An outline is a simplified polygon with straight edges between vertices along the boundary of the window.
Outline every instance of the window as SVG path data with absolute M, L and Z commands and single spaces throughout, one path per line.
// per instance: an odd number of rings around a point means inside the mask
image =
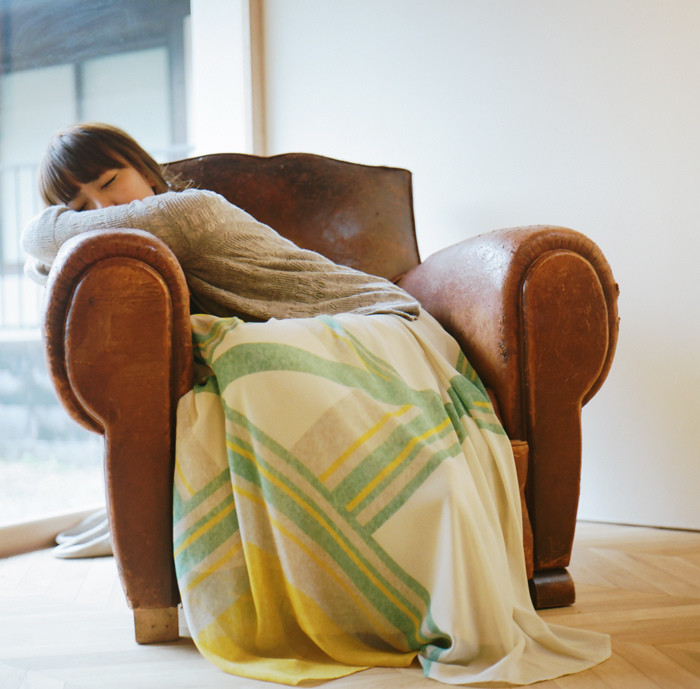
M 20 230 L 41 206 L 36 191 L 36 168 L 52 132 L 75 121 L 106 121 L 124 128 L 160 161 L 171 160 L 190 154 L 187 101 L 190 41 L 190 0 L 0 0 L 0 524 L 102 502 L 102 439 L 75 424 L 60 407 L 45 367 L 39 331 L 42 289 L 23 277 L 24 258 L 19 247 Z
M 41 206 L 36 191 L 36 168 L 52 132 L 75 121 L 103 120 L 126 129 L 159 161 L 226 150 L 264 153 L 264 140 L 261 62 L 261 0 L 11 0 L 0 0 L 0 526 L 102 503 L 102 438 L 79 427 L 61 408 L 45 367 L 40 332 L 42 289 L 22 276 L 24 257 L 19 247 L 20 230 Z

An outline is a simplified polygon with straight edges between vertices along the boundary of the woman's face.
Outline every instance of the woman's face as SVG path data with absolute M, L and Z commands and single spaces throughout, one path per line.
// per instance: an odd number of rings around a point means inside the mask
M 78 185 L 78 192 L 67 204 L 70 209 L 77 211 L 101 209 L 107 207 L 125 204 L 154 195 L 153 188 L 147 179 L 133 167 L 128 164 L 124 167 L 107 170 L 96 179 L 90 182 Z

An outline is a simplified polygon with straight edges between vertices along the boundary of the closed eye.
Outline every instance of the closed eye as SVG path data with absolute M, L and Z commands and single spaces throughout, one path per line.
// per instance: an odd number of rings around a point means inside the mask
M 109 187 L 115 180 L 117 176 L 117 172 L 108 179 L 108 180 L 101 185 L 101 189 L 105 189 Z

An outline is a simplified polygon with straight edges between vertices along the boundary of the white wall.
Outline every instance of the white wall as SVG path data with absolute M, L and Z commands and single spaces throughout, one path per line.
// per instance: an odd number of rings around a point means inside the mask
M 580 517 L 595 520 L 700 528 L 700 460 L 696 429 L 700 424 L 700 280 L 695 269 L 700 257 L 700 40 L 700 3 L 695 0 L 337 0 L 266 0 L 263 4 L 268 152 L 309 151 L 360 162 L 402 166 L 413 170 L 417 227 L 423 256 L 470 235 L 505 226 L 546 222 L 573 227 L 591 236 L 606 253 L 621 288 L 621 330 L 617 357 L 608 381 L 584 412 L 584 468 Z

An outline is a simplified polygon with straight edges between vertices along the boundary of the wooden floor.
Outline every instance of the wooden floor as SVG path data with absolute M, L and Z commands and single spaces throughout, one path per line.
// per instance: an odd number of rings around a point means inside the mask
M 153 646 L 137 646 L 133 640 L 131 616 L 125 605 L 112 558 L 77 561 L 57 561 L 48 550 L 0 560 L 0 689 L 260 689 L 281 686 L 225 675 L 201 657 L 187 637 L 176 643 Z M 618 689 L 700 689 L 700 533 L 580 523 L 570 572 L 577 583 L 578 601 L 574 607 L 543 612 L 549 621 L 611 633 L 614 657 L 590 671 L 538 684 L 538 689 L 591 689 L 607 687 Z M 374 669 L 322 685 L 332 689 L 392 689 L 437 689 L 439 683 L 423 678 L 419 670 Z

